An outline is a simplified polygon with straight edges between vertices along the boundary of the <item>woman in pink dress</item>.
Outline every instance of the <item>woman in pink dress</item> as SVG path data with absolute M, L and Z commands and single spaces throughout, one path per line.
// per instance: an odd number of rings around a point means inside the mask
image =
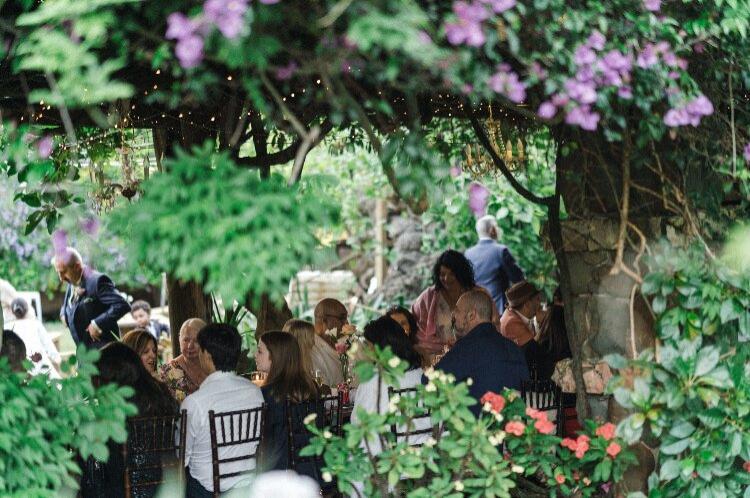
M 417 348 L 424 357 L 439 355 L 452 346 L 455 340 L 452 324 L 452 313 L 460 296 L 464 293 L 477 287 L 475 283 L 472 263 L 461 253 L 454 250 L 447 250 L 440 255 L 433 268 L 432 276 L 433 284 L 422 292 L 412 305 L 412 312 L 417 322 Z M 499 316 L 493 316 L 493 323 L 499 323 Z

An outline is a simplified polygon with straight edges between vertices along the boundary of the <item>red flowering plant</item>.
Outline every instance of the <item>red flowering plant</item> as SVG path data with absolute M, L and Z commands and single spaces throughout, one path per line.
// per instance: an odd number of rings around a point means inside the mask
M 600 424 L 590 420 L 585 421 L 584 428 L 575 438 L 561 438 L 556 433 L 556 423 L 550 419 L 551 413 L 528 407 L 515 391 L 506 390 L 502 395 L 489 392 L 482 397 L 483 411 L 491 415 L 482 418 L 490 421 L 489 431 L 496 430 L 491 437 L 493 444 L 504 444 L 504 457 L 512 463 L 512 471 L 526 476 L 531 482 L 535 481 L 548 487 L 552 494 L 590 496 L 600 491 L 607 492 L 615 481 L 621 479 L 624 472 L 630 465 L 637 463 L 634 455 L 626 449 L 626 444 L 616 436 L 615 424 L 609 423 Z
M 430 498 L 441 496 L 589 496 L 606 493 L 609 484 L 621 478 L 624 470 L 636 460 L 616 436 L 613 425 L 590 422 L 576 440 L 564 440 L 556 434 L 556 426 L 547 413 L 527 407 L 517 392 L 508 390 L 501 394 L 488 392 L 480 399 L 481 409 L 478 418 L 471 412 L 477 401 L 468 393 L 471 380 L 457 383 L 453 375 L 429 368 L 413 394 L 386 394 L 385 386 L 399 386 L 408 366 L 387 348 L 363 348 L 355 368 L 361 388 L 370 381 L 381 385 L 372 391 L 381 393 L 375 403 L 381 409 L 373 412 L 357 405 L 351 423 L 344 424 L 342 434 L 314 425 L 314 415 L 308 419 L 308 427 L 314 436 L 301 454 L 321 458 L 323 481 L 336 479 L 337 489 L 348 496 Z M 397 436 L 393 428 L 400 428 L 401 435 Z

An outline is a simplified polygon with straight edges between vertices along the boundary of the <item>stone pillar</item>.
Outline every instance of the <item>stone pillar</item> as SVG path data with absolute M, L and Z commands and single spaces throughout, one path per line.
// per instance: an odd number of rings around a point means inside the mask
M 622 272 L 611 274 L 615 258 L 619 220 L 602 218 L 585 220 L 562 221 L 564 248 L 570 266 L 572 298 L 566 305 L 572 308 L 573 323 L 567 326 L 577 328 L 584 340 L 583 355 L 585 361 L 596 361 L 610 353 L 619 353 L 628 358 L 647 348 L 654 346 L 653 318 L 640 293 L 633 278 Z M 649 240 L 656 240 L 662 235 L 662 218 L 633 220 Z M 631 249 L 626 249 L 624 261 L 632 269 L 637 254 Z M 645 275 L 645 265 L 641 260 L 640 265 Z

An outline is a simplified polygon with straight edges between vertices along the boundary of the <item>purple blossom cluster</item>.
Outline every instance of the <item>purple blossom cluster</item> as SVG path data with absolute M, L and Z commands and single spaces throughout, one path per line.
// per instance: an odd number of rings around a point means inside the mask
M 516 6 L 516 0 L 474 0 L 470 2 L 463 0 L 458 0 L 453 3 L 453 11 L 456 17 L 455 22 L 449 22 L 445 24 L 445 31 L 448 42 L 453 45 L 466 45 L 476 47 L 482 46 L 486 40 L 483 27 L 483 22 L 490 18 L 493 14 L 499 14 Z
M 520 81 L 519 76 L 506 64 L 500 64 L 497 69 L 496 73 L 491 76 L 488 81 L 488 85 L 493 91 L 506 97 L 511 101 L 515 103 L 521 103 L 525 98 L 526 92 L 524 83 Z
M 487 206 L 489 201 L 490 192 L 482 183 L 472 182 L 468 188 L 469 198 L 468 203 L 471 210 L 477 218 L 485 215 Z
M 685 104 L 681 106 L 670 109 L 665 115 L 663 119 L 664 124 L 670 127 L 674 127 L 690 125 L 695 126 L 699 126 L 702 117 L 713 114 L 713 105 L 705 95 L 701 94 L 696 97 Z
M 747 143 L 744 148 L 743 151 L 743 155 L 746 162 L 746 163 L 750 164 L 750 143 Z
M 552 119 L 560 110 L 564 110 L 566 123 L 579 126 L 583 129 L 593 131 L 597 128 L 601 115 L 592 109 L 598 98 L 598 90 L 606 86 L 615 86 L 621 98 L 627 99 L 633 97 L 630 86 L 633 58 L 631 54 L 614 49 L 605 52 L 606 37 L 598 31 L 594 31 L 583 44 L 577 47 L 573 55 L 573 60 L 576 66 L 576 75 L 564 81 L 562 90 L 552 95 L 551 99 L 542 103 L 537 111 L 539 116 L 546 119 Z M 545 74 L 541 68 L 531 67 L 534 75 Z
M 647 69 L 658 64 L 660 61 L 670 68 L 685 70 L 687 69 L 687 60 L 676 56 L 673 52 L 669 43 L 665 41 L 654 43 L 650 42 L 645 44 L 643 48 L 639 53 L 636 60 L 636 65 L 643 69 Z
M 54 145 L 53 139 L 51 135 L 46 135 L 38 140 L 36 144 L 38 154 L 42 159 L 46 159 L 50 157 L 53 151 Z
M 236 39 L 242 32 L 244 27 L 245 15 L 248 10 L 248 0 L 206 0 L 201 14 L 191 19 L 179 11 L 168 15 L 166 38 L 176 40 L 175 53 L 182 67 L 189 68 L 197 66 L 203 58 L 203 51 L 206 37 L 213 27 L 217 28 L 223 36 L 229 39 Z M 258 0 L 263 4 L 276 4 L 281 0 Z

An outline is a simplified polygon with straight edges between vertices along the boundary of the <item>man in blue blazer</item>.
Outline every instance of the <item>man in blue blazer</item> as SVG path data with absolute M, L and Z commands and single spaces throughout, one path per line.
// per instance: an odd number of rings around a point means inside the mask
M 509 249 L 505 245 L 498 243 L 499 229 L 495 216 L 487 215 L 476 221 L 476 228 L 479 239 L 478 243 L 465 251 L 465 256 L 472 264 L 474 269 L 476 284 L 486 289 L 492 297 L 496 305 L 499 314 L 502 315 L 505 309 L 505 293 L 511 284 L 524 280 L 524 273 L 517 264 Z
M 111 279 L 107 276 L 83 265 L 80 253 L 73 248 L 68 247 L 52 260 L 61 281 L 68 284 L 63 304 L 60 311 L 60 318 L 67 326 L 77 346 L 81 343 L 90 348 L 100 348 L 110 342 L 119 339 L 119 329 L 117 321 L 131 310 L 126 300 L 117 292 Z
M 502 336 L 491 322 L 494 303 L 486 292 L 479 290 L 465 292 L 459 299 L 453 313 L 454 326 L 458 340 L 451 350 L 436 364 L 435 368 L 454 375 L 457 383 L 471 378 L 473 383 L 469 388 L 470 395 L 478 401 L 470 409 L 477 417 L 481 410 L 480 399 L 488 391 L 499 393 L 505 388 L 520 390 L 522 382 L 530 378 L 524 354 L 516 344 Z

